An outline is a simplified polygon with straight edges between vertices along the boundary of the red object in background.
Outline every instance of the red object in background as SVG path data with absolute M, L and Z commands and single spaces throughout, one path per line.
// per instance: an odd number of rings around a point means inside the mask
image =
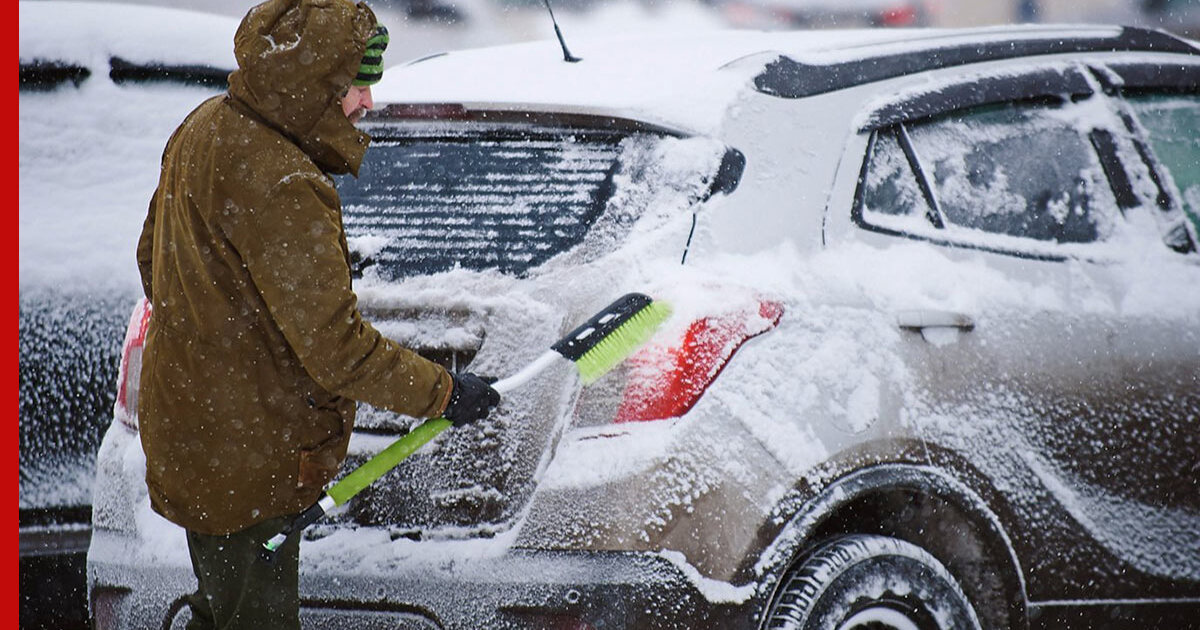
M 917 24 L 918 19 L 918 11 L 915 6 L 907 5 L 897 7 L 883 11 L 879 17 L 879 25 L 891 27 L 910 26 Z
M 657 420 L 678 417 L 688 412 L 725 367 L 730 359 L 745 342 L 772 329 L 780 322 L 784 308 L 779 302 L 763 300 L 748 309 L 696 320 L 691 323 L 676 346 L 649 348 L 631 358 L 630 378 L 614 420 L 619 423 Z

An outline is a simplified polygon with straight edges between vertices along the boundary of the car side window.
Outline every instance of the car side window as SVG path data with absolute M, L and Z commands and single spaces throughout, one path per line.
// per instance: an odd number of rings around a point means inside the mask
M 1139 123 L 1145 131 L 1158 162 L 1176 188 L 1182 203 L 1184 212 L 1195 228 L 1196 233 L 1200 233 L 1200 131 L 1200 95 L 1190 94 L 1142 94 L 1126 97 Z
M 1022 255 L 1055 256 L 1047 247 L 1105 241 L 1115 233 L 1121 209 L 1131 205 L 1131 200 L 1114 194 L 1114 188 L 1129 188 L 1127 177 L 1120 187 L 1109 182 L 1115 156 L 1102 153 L 1113 144 L 1110 133 L 1085 121 L 1095 118 L 1097 103 L 1075 103 L 1046 99 L 978 106 L 879 129 L 873 135 L 861 179 L 854 220 L 867 229 Z
M 907 130 L 914 150 L 931 185 L 936 203 L 947 225 L 1057 243 L 1086 243 L 1104 239 L 1111 234 L 1116 204 L 1095 151 L 1087 136 L 1076 128 L 1060 107 L 1046 103 L 990 105 L 911 125 Z

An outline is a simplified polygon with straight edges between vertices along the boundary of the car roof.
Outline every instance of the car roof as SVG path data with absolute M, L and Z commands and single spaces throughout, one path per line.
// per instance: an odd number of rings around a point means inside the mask
M 963 29 L 886 29 L 797 31 L 778 33 L 723 31 L 665 36 L 567 40 L 572 53 L 583 61 L 567 64 L 556 40 L 453 52 L 432 56 L 390 69 L 375 90 L 376 102 L 489 104 L 501 108 L 596 112 L 635 117 L 701 132 L 716 130 L 734 99 L 751 85 L 760 92 L 786 98 L 800 98 L 877 80 L 938 68 L 1014 57 L 1090 51 L 1133 51 L 1172 52 L 1200 56 L 1197 46 L 1163 32 L 1113 26 L 1043 26 L 1027 25 Z

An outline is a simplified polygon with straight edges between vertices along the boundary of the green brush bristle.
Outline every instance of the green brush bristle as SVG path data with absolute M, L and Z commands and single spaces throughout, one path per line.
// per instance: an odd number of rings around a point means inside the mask
M 582 382 L 586 385 L 597 380 L 631 355 L 649 340 L 671 313 L 670 305 L 657 301 L 653 301 L 610 333 L 601 341 L 582 355 L 576 363 Z

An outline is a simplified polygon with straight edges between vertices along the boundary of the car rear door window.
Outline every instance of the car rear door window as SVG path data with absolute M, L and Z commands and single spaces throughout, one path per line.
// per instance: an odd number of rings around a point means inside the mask
M 1200 233 L 1200 95 L 1190 94 L 1144 94 L 1126 97 L 1146 134 L 1159 164 L 1167 173 L 1174 184 L 1183 203 L 1184 211 L 1196 230 Z
M 1112 233 L 1116 203 L 1091 142 L 1073 123 L 1062 107 L 1038 103 L 989 106 L 951 114 L 942 118 L 910 125 L 907 130 L 914 150 L 931 185 L 938 209 L 947 225 L 987 232 L 1060 243 L 1086 243 L 1104 239 Z
M 1052 97 L 978 106 L 893 124 L 873 132 L 860 182 L 860 195 L 854 211 L 854 222 L 869 230 L 1018 255 L 1055 258 L 1068 254 L 1063 248 L 1109 240 L 1119 228 L 1122 209 L 1141 203 L 1120 160 L 1111 128 L 1119 124 L 1103 103 L 1089 98 L 1078 102 Z

